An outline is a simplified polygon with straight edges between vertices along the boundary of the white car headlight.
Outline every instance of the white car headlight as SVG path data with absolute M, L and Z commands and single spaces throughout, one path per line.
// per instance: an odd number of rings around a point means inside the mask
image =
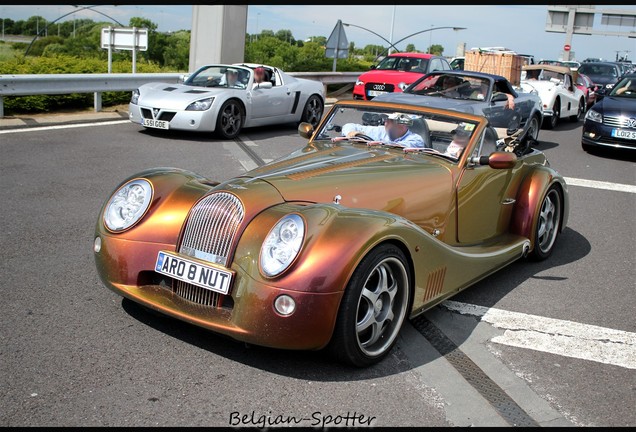
M 589 109 L 585 116 L 585 119 L 596 122 L 602 123 L 603 119 L 603 115 L 598 112 L 592 109 Z
M 185 109 L 188 111 L 204 111 L 210 108 L 214 100 L 214 96 L 209 98 L 203 99 L 192 103 Z
M 364 81 L 358 80 L 357 80 L 355 84 L 356 86 L 360 85 L 364 85 Z
M 261 248 L 260 255 L 260 267 L 264 275 L 268 277 L 273 277 L 278 275 L 288 268 L 295 259 L 301 248 L 304 238 L 305 224 L 303 219 L 297 214 L 289 214 L 280 219 L 270 231 L 265 240 Z
M 107 228 L 112 231 L 117 232 L 125 230 L 133 226 L 145 213 L 149 206 L 152 199 L 153 192 L 151 184 L 147 180 L 141 179 L 136 179 L 127 183 L 121 187 L 113 194 L 106 207 L 104 214 L 104 222 Z
M 135 89 L 132 93 L 131 100 L 130 102 L 133 104 L 138 104 L 138 100 L 140 95 L 139 89 Z

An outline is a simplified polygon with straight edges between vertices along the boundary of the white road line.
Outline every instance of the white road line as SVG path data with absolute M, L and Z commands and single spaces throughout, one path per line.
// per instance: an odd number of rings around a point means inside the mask
M 504 329 L 504 335 L 493 337 L 492 342 L 527 349 L 618 366 L 630 369 L 636 369 L 636 333 L 629 332 L 573 322 L 503 310 L 448 300 L 440 304 L 448 309 L 458 313 L 476 316 L 497 328 Z
M 599 181 L 581 179 L 565 177 L 564 178 L 569 187 L 569 185 L 609 190 L 627 192 L 632 193 L 636 193 L 636 186 L 631 185 Z
M 86 127 L 99 126 L 120 124 L 127 123 L 131 123 L 130 120 L 115 120 L 117 121 L 112 121 L 89 123 L 72 124 L 64 125 L 47 126 L 39 127 L 30 127 L 18 129 L 0 130 L 0 134 L 2 134 L 32 132 L 52 130 L 61 129 L 65 129 L 81 127 Z

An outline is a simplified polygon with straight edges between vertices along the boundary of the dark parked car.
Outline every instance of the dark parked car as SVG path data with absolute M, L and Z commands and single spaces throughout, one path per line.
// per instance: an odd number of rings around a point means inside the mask
M 589 151 L 593 148 L 607 148 L 636 150 L 636 74 L 629 74 L 613 87 L 610 92 L 587 112 L 583 126 L 582 137 L 582 146 L 584 150 Z
M 517 92 L 505 77 L 492 74 L 463 70 L 465 71 L 440 71 L 429 73 L 415 82 L 401 93 L 386 94 L 378 97 L 374 100 L 394 102 L 449 109 L 472 114 L 484 115 L 497 131 L 499 138 L 506 137 L 506 129 L 516 129 L 521 128 L 528 133 L 528 137 L 536 140 L 543 120 L 541 100 L 536 92 Z M 508 95 L 512 95 L 514 102 L 514 110 L 507 109 Z M 456 82 L 452 87 L 446 87 L 449 81 Z
M 622 73 L 622 69 L 616 62 L 585 62 L 579 67 L 578 72 L 586 75 L 600 88 L 611 89 L 613 85 L 617 83 Z

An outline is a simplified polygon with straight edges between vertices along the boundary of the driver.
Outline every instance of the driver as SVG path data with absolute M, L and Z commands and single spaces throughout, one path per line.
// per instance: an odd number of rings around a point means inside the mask
M 396 112 L 389 115 L 385 120 L 384 125 L 373 126 L 354 123 L 348 123 L 342 126 L 342 136 L 350 138 L 360 135 L 365 135 L 373 139 L 367 145 L 377 145 L 383 143 L 395 145 L 406 148 L 421 148 L 425 147 L 423 139 L 420 135 L 410 131 L 409 126 L 413 126 L 413 119 L 405 114 Z

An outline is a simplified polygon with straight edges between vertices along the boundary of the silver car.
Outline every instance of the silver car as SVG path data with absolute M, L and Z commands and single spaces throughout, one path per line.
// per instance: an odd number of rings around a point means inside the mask
M 144 84 L 134 91 L 129 106 L 129 116 L 131 121 L 146 128 L 212 132 L 224 139 L 231 139 L 237 136 L 243 128 L 295 122 L 307 122 L 316 127 L 321 119 L 324 109 L 325 93 L 323 84 L 318 81 L 294 77 L 275 67 L 257 64 L 212 64 L 203 66 L 192 74 L 181 84 L 172 84 L 160 82 Z M 254 70 L 259 67 L 265 69 L 265 82 L 255 83 Z

